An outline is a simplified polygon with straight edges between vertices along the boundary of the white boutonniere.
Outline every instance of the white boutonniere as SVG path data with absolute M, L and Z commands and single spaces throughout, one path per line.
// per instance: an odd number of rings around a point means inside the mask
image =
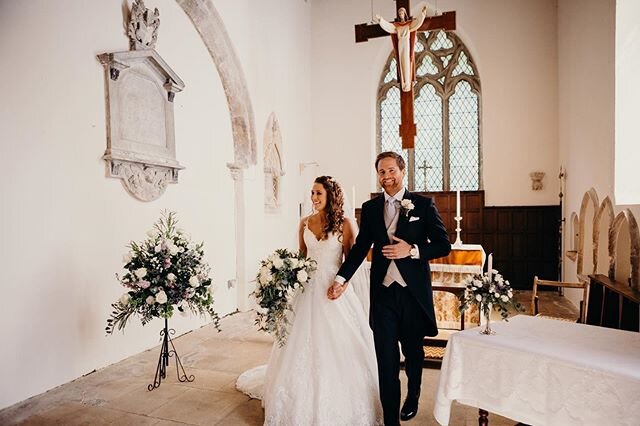
M 405 217 L 408 217 L 410 213 L 415 207 L 411 200 L 407 199 L 403 199 L 402 201 L 401 199 L 401 210 Z

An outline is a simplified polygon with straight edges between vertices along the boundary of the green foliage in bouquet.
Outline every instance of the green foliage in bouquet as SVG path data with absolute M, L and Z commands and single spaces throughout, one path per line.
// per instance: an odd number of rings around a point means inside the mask
M 316 269 L 316 262 L 310 258 L 306 258 L 302 252 L 292 252 L 286 249 L 278 249 L 266 259 L 262 261 L 256 277 L 257 286 L 253 293 L 262 311 L 257 313 L 256 324 L 259 330 L 272 334 L 281 347 L 285 344 L 288 331 L 288 313 L 291 309 L 291 298 L 293 291 L 299 288 L 304 289 L 304 285 L 308 282 L 312 272 Z
M 123 276 L 115 276 L 127 290 L 116 303 L 112 304 L 113 310 L 105 328 L 107 334 L 112 334 L 115 329 L 123 330 L 132 314 L 139 316 L 144 326 L 154 318 L 170 318 L 176 309 L 182 313 L 189 311 L 211 318 L 215 326 L 219 331 L 219 317 L 213 308 L 212 282 L 209 276 L 210 268 L 204 260 L 203 242 L 198 244 L 191 242 L 181 229 L 176 227 L 177 221 L 175 212 L 165 212 L 147 234 L 148 238 L 141 242 L 131 242 L 129 252 L 124 255 L 124 267 L 127 271 Z
M 460 295 L 460 305 L 459 309 L 461 313 L 466 311 L 472 305 L 476 305 L 479 307 L 487 307 L 498 310 L 503 320 L 507 320 L 509 308 L 511 308 L 518 312 L 524 311 L 522 305 L 515 301 L 512 288 L 508 280 L 504 280 L 497 270 L 493 270 L 490 276 L 489 271 L 482 274 L 476 274 L 465 279 L 466 287 L 464 293 Z

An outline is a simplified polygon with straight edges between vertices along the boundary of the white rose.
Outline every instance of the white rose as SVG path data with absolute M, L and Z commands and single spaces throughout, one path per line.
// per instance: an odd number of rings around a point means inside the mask
M 128 293 L 124 293 L 120 298 L 119 301 L 122 305 L 126 306 L 128 305 L 130 301 L 130 297 Z
M 190 250 L 195 250 L 196 246 L 196 244 L 192 242 L 191 242 L 187 245 L 187 249 Z
M 283 259 L 279 258 L 281 257 L 277 257 L 273 259 L 273 265 L 278 269 L 282 268 L 282 267 L 284 263 Z
M 298 260 L 294 258 L 288 258 L 289 262 L 292 268 L 296 268 L 300 265 L 298 265 Z
M 172 244 L 171 244 L 168 246 L 169 252 L 171 255 L 176 255 L 179 251 L 178 247 L 176 245 Z
M 123 255 L 123 263 L 127 264 L 128 263 L 132 260 L 132 254 L 129 252 L 128 252 Z
M 159 231 L 155 228 L 147 232 L 147 234 L 150 238 L 154 239 L 158 237 L 159 235 Z
M 166 293 L 163 291 L 161 291 L 156 294 L 156 299 L 157 303 L 162 304 L 166 303 L 168 299 Z
M 167 280 L 171 282 L 174 282 L 176 279 L 176 275 L 172 273 L 169 273 L 167 276 Z
M 475 279 L 473 281 L 473 285 L 477 287 L 482 287 L 482 281 Z
M 501 299 L 504 302 L 508 302 L 509 300 L 509 296 L 505 295 L 503 295 L 502 294 Z
M 480 295 L 476 295 L 475 298 L 479 303 L 482 299 L 482 296 Z
M 308 278 L 308 275 L 306 271 L 305 270 L 301 270 L 297 272 L 297 280 L 302 283 L 306 282 Z
M 260 277 L 259 278 L 260 284 L 264 285 L 268 283 L 272 279 L 272 275 L 268 269 L 267 268 L 263 268 L 260 273 Z
M 153 305 L 155 303 L 155 299 L 154 296 L 148 296 L 146 299 L 146 303 L 150 305 Z
M 155 253 L 159 253 L 162 249 L 162 248 L 161 244 L 157 244 L 159 245 L 156 245 L 154 249 Z
M 135 273 L 136 277 L 140 279 L 145 277 L 147 274 L 147 269 L 143 267 L 143 268 L 136 269 L 134 273 Z
M 189 280 L 189 284 L 190 286 L 195 288 L 200 286 L 200 282 L 197 277 L 198 276 L 192 276 Z

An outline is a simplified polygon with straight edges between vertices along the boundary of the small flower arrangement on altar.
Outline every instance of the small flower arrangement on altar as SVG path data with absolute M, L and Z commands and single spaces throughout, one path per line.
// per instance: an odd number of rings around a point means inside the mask
M 127 272 L 121 276 L 115 276 L 127 290 L 116 303 L 112 304 L 113 310 L 105 328 L 106 334 L 112 334 L 115 329 L 123 330 L 132 314 L 139 315 L 143 326 L 155 318 L 170 318 L 176 309 L 183 314 L 188 311 L 210 317 L 219 330 L 219 318 L 213 307 L 212 282 L 209 276 L 210 268 L 204 260 L 203 243 L 193 243 L 177 225 L 176 212 L 163 212 L 161 217 L 147 234 L 148 238 L 141 242 L 131 242 L 129 252 L 124 255 L 124 268 Z
M 468 276 L 465 280 L 466 287 L 464 292 L 460 297 L 460 305 L 459 309 L 461 313 L 466 311 L 472 305 L 477 305 L 480 309 L 480 315 L 484 316 L 485 324 L 482 334 L 491 334 L 489 315 L 492 309 L 498 310 L 503 320 L 507 320 L 509 308 L 519 311 L 524 311 L 522 305 L 515 301 L 513 291 L 508 280 L 504 280 L 501 274 L 495 269 L 491 269 L 487 272 Z
M 292 252 L 286 249 L 278 249 L 261 262 L 256 278 L 256 289 L 253 293 L 262 311 L 257 313 L 255 323 L 260 331 L 264 331 L 273 335 L 281 347 L 285 344 L 288 331 L 288 313 L 291 309 L 291 297 L 297 288 L 304 290 L 304 286 L 309 280 L 312 273 L 316 268 L 316 262 L 310 258 L 306 258 L 302 252 Z

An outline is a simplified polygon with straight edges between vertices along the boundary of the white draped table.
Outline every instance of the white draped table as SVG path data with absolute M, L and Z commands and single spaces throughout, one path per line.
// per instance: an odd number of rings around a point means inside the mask
M 640 426 L 640 333 L 630 332 L 523 315 L 519 315 L 506 322 L 491 323 L 496 334 L 491 336 L 479 335 L 477 327 L 453 334 L 450 338 L 442 365 L 433 415 L 441 425 L 449 424 L 451 404 L 453 400 L 531 425 L 623 425 Z

